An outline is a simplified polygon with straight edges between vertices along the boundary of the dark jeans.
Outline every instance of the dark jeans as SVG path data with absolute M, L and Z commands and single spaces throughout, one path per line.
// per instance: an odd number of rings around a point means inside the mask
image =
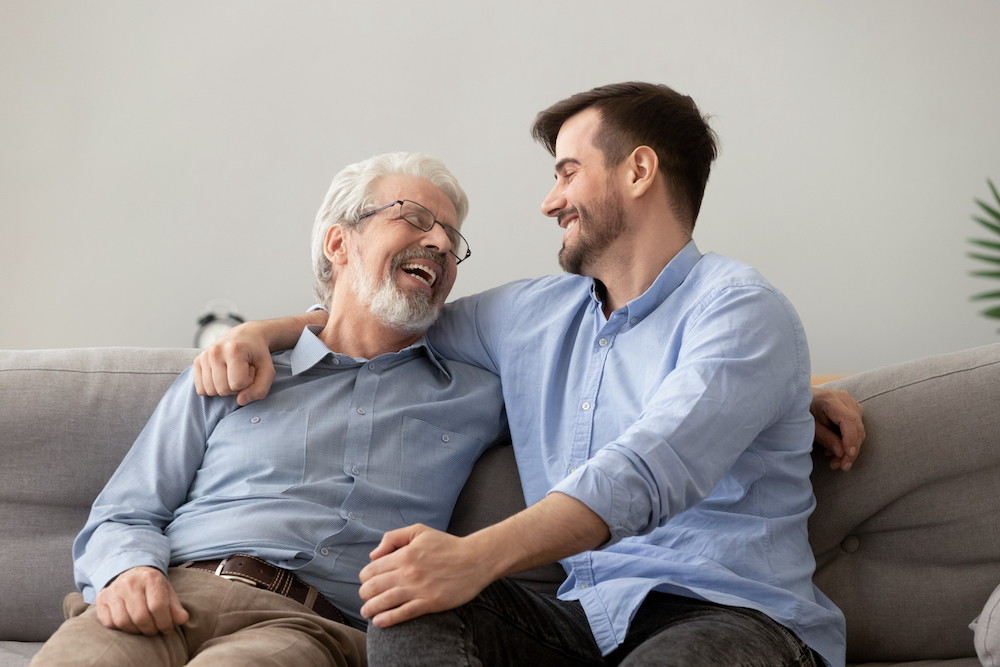
M 470 603 L 446 612 L 428 615 L 383 630 L 370 625 L 367 639 L 369 662 L 373 667 L 403 665 L 536 666 L 551 667 L 597 665 L 636 667 L 649 665 L 687 667 L 751 666 L 812 667 L 818 664 L 812 652 L 795 635 L 760 612 L 656 592 L 650 594 L 637 611 L 624 642 L 608 656 L 602 658 L 581 605 L 539 594 L 505 578 L 492 584 Z

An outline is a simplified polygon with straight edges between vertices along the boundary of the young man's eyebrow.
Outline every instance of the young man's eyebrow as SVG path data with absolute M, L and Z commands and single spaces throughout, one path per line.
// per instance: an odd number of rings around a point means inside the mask
M 571 163 L 579 165 L 580 163 L 576 158 L 567 157 L 558 161 L 555 166 L 555 173 L 559 173 L 566 165 Z

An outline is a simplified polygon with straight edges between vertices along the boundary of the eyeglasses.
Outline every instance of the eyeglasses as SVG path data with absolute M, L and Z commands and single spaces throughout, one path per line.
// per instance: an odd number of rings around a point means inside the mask
M 399 217 L 418 229 L 424 232 L 430 231 L 435 223 L 441 226 L 448 238 L 451 246 L 451 252 L 456 258 L 456 264 L 460 263 L 472 255 L 467 242 L 456 228 L 437 221 L 429 210 L 418 203 L 408 200 L 397 200 L 372 211 L 363 214 L 358 217 L 358 221 L 394 206 L 400 205 Z

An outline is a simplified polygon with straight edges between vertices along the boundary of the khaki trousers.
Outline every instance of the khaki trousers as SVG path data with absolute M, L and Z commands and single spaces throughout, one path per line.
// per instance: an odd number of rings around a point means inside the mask
M 31 667 L 105 665 L 137 667 L 210 666 L 330 667 L 362 667 L 367 665 L 364 632 L 323 618 L 291 599 L 241 583 L 230 581 L 201 570 L 170 568 L 169 578 L 184 608 L 190 615 L 189 621 L 172 632 L 149 637 L 106 628 L 98 621 L 95 608 L 85 604 L 79 592 L 68 595 L 63 605 L 67 619 L 33 659 Z

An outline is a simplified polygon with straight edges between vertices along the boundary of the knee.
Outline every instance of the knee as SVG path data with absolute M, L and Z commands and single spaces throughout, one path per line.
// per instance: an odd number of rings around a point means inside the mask
M 386 628 L 380 628 L 369 623 L 367 634 L 367 649 L 369 664 L 373 667 L 404 664 L 411 665 L 438 665 L 453 664 L 451 660 L 443 659 L 442 652 L 454 655 L 461 653 L 466 644 L 465 625 L 456 610 L 452 610 L 418 617 Z

